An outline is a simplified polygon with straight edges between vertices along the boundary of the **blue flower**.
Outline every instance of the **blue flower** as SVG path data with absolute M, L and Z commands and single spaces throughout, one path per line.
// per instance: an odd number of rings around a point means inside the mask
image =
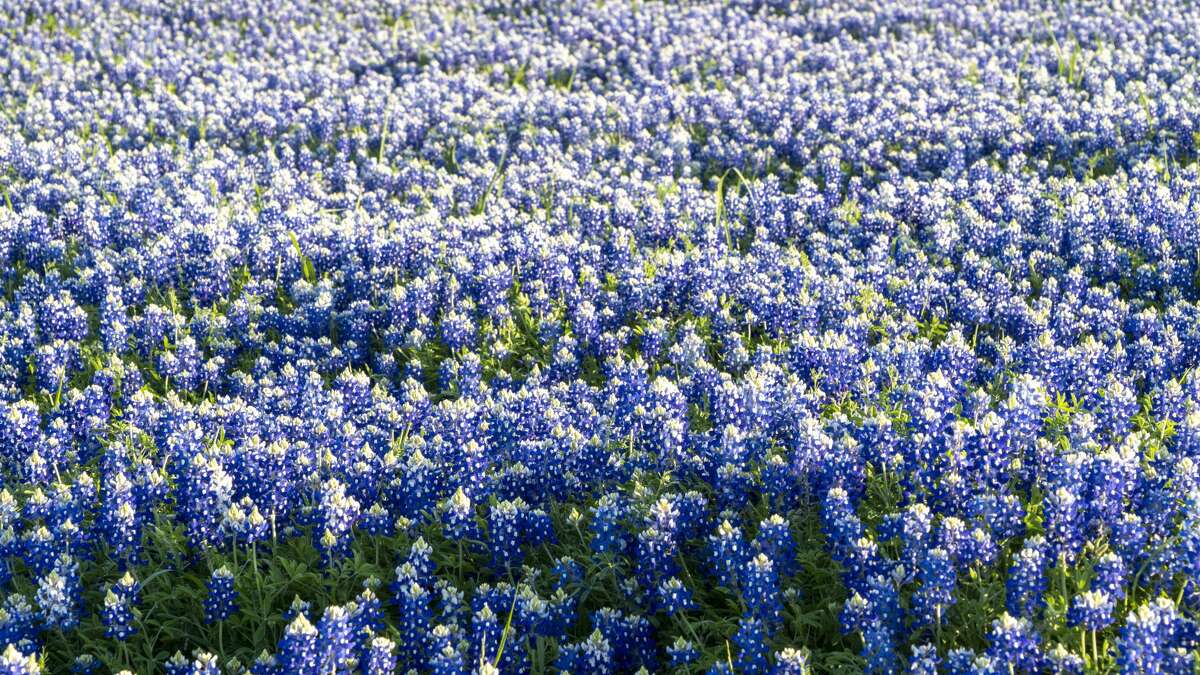
M 667 646 L 666 650 L 670 660 L 669 662 L 672 667 L 677 667 L 686 665 L 695 662 L 700 656 L 700 652 L 692 642 L 679 636 L 672 644 Z
M 443 505 L 443 519 L 444 527 L 447 538 L 456 541 L 467 539 L 478 539 L 480 535 L 478 526 L 476 523 L 474 509 L 470 498 L 460 486 L 452 497 Z
M 935 548 L 929 551 L 920 566 L 917 577 L 921 587 L 913 595 L 913 609 L 921 625 L 941 625 L 945 620 L 946 611 L 956 602 L 955 594 L 956 576 L 954 567 L 945 549 Z
M 238 594 L 234 587 L 234 575 L 225 565 L 213 571 L 207 585 L 208 594 L 204 602 L 205 623 L 214 623 L 224 621 L 237 612 L 238 608 L 236 602 Z
M 79 622 L 82 609 L 82 588 L 78 568 L 78 563 L 66 556 L 62 556 L 50 571 L 38 579 L 36 595 L 40 619 L 47 628 L 68 631 L 74 628 Z
M 1021 672 L 1038 672 L 1042 663 L 1042 656 L 1039 637 L 1028 619 L 1015 617 L 1005 612 L 1000 618 L 995 620 L 989 635 L 989 644 L 987 655 L 1001 663 L 1008 663 Z
M 679 578 L 673 577 L 659 584 L 657 591 L 659 606 L 664 613 L 675 614 L 697 608 L 693 599 L 691 591 L 683 583 Z
M 395 644 L 390 640 L 384 637 L 376 637 L 370 640 L 365 661 L 362 665 L 362 670 L 365 675 L 388 675 L 394 672 L 397 665 L 397 660 L 395 654 Z
M 36 675 L 41 673 L 41 668 L 35 655 L 27 655 L 20 652 L 14 644 L 8 644 L 0 656 L 0 670 L 7 674 L 16 675 Z
M 568 645 L 562 649 L 556 662 L 555 667 L 567 672 L 599 675 L 606 673 L 613 672 L 613 651 L 608 641 L 599 630 L 595 630 L 588 639 L 576 644 Z
M 791 648 L 787 648 L 775 654 L 775 665 L 772 671 L 772 675 L 805 675 L 811 671 L 811 665 L 808 652 Z
M 1045 541 L 1039 536 L 1027 540 L 1016 555 L 1010 568 L 1006 585 L 1006 607 L 1010 614 L 1027 617 L 1033 615 L 1037 610 L 1045 605 L 1046 575 L 1047 562 L 1045 558 Z
M 741 584 L 742 592 L 746 605 L 748 614 L 760 620 L 769 634 L 773 633 L 776 626 L 782 621 L 782 604 L 780 600 L 780 589 L 779 580 L 772 561 L 765 553 L 760 553 L 746 564 L 742 571 Z
M 1194 666 L 1194 656 L 1190 651 L 1195 645 L 1188 642 L 1195 629 L 1187 619 L 1183 618 L 1170 600 L 1161 597 L 1138 607 L 1127 616 L 1117 643 L 1118 667 L 1122 673 L 1135 673 L 1182 672 Z
M 909 661 L 908 673 L 911 675 L 937 675 L 940 661 L 936 647 L 932 645 L 921 645 L 914 646 L 912 656 Z
M 768 672 L 768 663 L 767 658 L 769 651 L 766 641 L 767 636 L 762 621 L 754 616 L 747 616 L 742 619 L 733 641 L 739 650 L 735 665 L 738 671 L 749 674 L 764 674 Z
M 322 665 L 319 644 L 320 634 L 304 614 L 300 614 L 289 623 L 278 645 L 278 662 L 283 672 L 304 673 L 317 673 Z
M 136 628 L 132 625 L 135 617 L 132 608 L 128 599 L 116 594 L 113 590 L 109 590 L 104 600 L 104 606 L 101 612 L 101 616 L 105 627 L 105 635 L 123 642 L 137 632 Z
M 522 547 L 526 537 L 526 504 L 518 498 L 514 501 L 505 500 L 493 505 L 488 516 L 488 535 L 494 566 L 499 570 L 505 570 L 521 564 L 525 558 Z
M 1067 613 L 1067 619 L 1069 624 L 1082 627 L 1093 631 L 1100 630 L 1111 624 L 1113 619 L 1112 614 L 1114 606 L 1114 601 L 1105 591 L 1085 591 L 1073 599 Z

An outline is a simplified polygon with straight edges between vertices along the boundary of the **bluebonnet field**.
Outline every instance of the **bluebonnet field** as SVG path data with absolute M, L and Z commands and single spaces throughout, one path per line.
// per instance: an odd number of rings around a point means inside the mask
M 1195 673 L 1200 632 L 1200 173 L 1200 13 L 1192 3 L 798 0 L 670 3 L 605 0 L 420 2 L 7 0 L 0 4 L 0 637 L 2 673 L 490 673 Z

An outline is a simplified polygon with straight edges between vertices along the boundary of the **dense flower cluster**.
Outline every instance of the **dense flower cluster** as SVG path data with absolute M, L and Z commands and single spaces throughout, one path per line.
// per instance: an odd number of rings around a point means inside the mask
M 0 0 L 0 671 L 332 673 L 723 672 L 1194 673 L 1200 634 L 1200 13 L 1187 2 L 572 1 Z

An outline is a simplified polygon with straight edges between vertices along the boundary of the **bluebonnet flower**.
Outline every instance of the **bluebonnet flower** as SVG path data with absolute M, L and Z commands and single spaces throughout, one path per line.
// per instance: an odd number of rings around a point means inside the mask
M 672 644 L 668 645 L 666 649 L 669 659 L 669 663 L 671 667 L 678 667 L 693 663 L 700 657 L 700 652 L 692 642 L 679 636 Z
M 904 560 L 906 565 L 915 567 L 924 556 L 929 544 L 930 535 L 932 531 L 932 516 L 929 507 L 924 504 L 915 504 L 906 508 L 901 518 L 901 525 L 899 535 L 904 547 Z
M 638 533 L 636 549 L 637 573 L 639 582 L 645 586 L 653 588 L 671 578 L 679 572 L 676 560 L 677 552 L 675 540 L 671 532 L 661 530 L 654 526 L 650 526 Z
M 1028 619 L 1015 617 L 1005 612 L 1000 618 L 994 621 L 989 637 L 988 655 L 999 662 L 1011 664 L 1015 668 L 1023 672 L 1035 672 L 1039 670 L 1042 658 L 1038 636 Z
M 436 675 L 464 675 L 467 671 L 463 656 L 452 642 L 450 630 L 445 626 L 436 626 L 433 632 L 434 652 L 429 661 L 429 669 Z
M 1071 563 L 1083 545 L 1083 530 L 1081 521 L 1082 499 L 1073 489 L 1066 487 L 1059 487 L 1048 494 L 1045 501 L 1045 513 L 1047 540 L 1050 545 L 1050 553 L 1057 557 L 1061 557 Z
M 24 553 L 23 557 L 25 562 L 35 573 L 42 574 L 50 570 L 55 566 L 57 559 L 57 545 L 50 530 L 44 526 L 40 526 L 30 530 L 23 543 Z
M 597 675 L 613 671 L 613 651 L 608 641 L 599 630 L 595 630 L 588 639 L 576 644 L 568 645 L 561 651 L 555 665 L 564 671 L 575 673 L 593 674 Z
M 461 637 L 469 619 L 469 611 L 464 599 L 463 592 L 455 588 L 447 581 L 439 580 L 435 590 L 438 596 L 436 618 L 455 637 Z
M 1103 629 L 1111 623 L 1114 603 L 1111 597 L 1105 591 L 1085 591 L 1073 599 L 1067 613 L 1068 623 L 1094 631 Z
M 269 534 L 269 523 L 249 497 L 236 504 L 231 505 L 226 513 L 226 521 L 234 536 L 246 545 L 252 545 L 265 540 Z
M 350 549 L 352 528 L 360 512 L 360 504 L 356 499 L 346 495 L 346 486 L 336 479 L 330 479 L 322 485 L 317 506 L 313 531 L 314 543 L 321 553 L 323 563 L 327 566 L 348 553 Z
M 471 636 L 469 642 L 472 648 L 471 663 L 486 662 L 490 663 L 494 661 L 498 652 L 502 629 L 499 619 L 489 605 L 484 604 L 482 608 L 476 611 L 471 618 Z
M 741 575 L 741 587 L 747 610 L 747 614 L 761 621 L 769 634 L 782 619 L 782 604 L 780 600 L 779 579 L 772 562 L 765 553 L 760 553 L 746 564 Z
M 176 651 L 174 655 L 167 660 L 164 664 L 164 668 L 168 675 L 190 675 L 192 669 L 192 665 L 180 651 Z
M 390 640 L 384 637 L 374 637 L 370 642 L 365 661 L 362 665 L 362 671 L 368 675 L 386 675 L 394 672 L 397 662 L 394 654 L 395 644 Z
M 398 597 L 400 608 L 401 622 L 398 627 L 401 637 L 398 655 L 401 664 L 410 667 L 418 667 L 427 655 L 432 623 L 432 612 L 429 592 L 414 580 L 401 588 Z
M 779 574 L 780 578 L 787 578 L 795 574 L 799 567 L 796 561 L 796 547 L 787 522 L 780 515 L 772 515 L 760 523 L 759 531 L 755 538 L 754 543 L 756 549 L 767 556 L 772 562 Z
M 234 575 L 225 565 L 213 571 L 207 584 L 208 592 L 204 603 L 205 623 L 214 623 L 224 621 L 234 614 L 238 608 L 236 602 L 238 594 L 234 587 Z
M 385 536 L 392 533 L 394 526 L 390 515 L 382 504 L 376 503 L 361 514 L 357 525 L 364 533 L 374 536 Z
M 555 578 L 555 590 L 561 589 L 569 584 L 578 583 L 583 580 L 584 575 L 584 571 L 581 565 L 573 559 L 568 557 L 563 557 L 557 560 L 552 572 Z
M 64 555 L 58 559 L 50 571 L 38 579 L 36 595 L 40 619 L 46 627 L 66 631 L 73 629 L 79 622 L 82 609 L 82 589 L 77 562 Z
M 1045 669 L 1058 675 L 1082 675 L 1085 671 L 1085 662 L 1081 656 L 1068 650 L 1063 645 L 1059 644 L 1045 652 L 1045 661 L 1043 665 Z
M 952 675 L 981 675 L 990 674 L 998 671 L 999 665 L 990 657 L 986 655 L 979 655 L 970 649 L 960 648 L 949 651 L 943 662 L 946 672 Z
M 177 509 L 176 518 L 185 526 L 191 546 L 196 549 L 202 549 L 218 539 L 221 520 L 227 506 L 232 481 L 219 460 L 207 452 L 202 445 L 202 430 L 194 424 L 187 424 L 183 429 L 171 434 L 168 444 L 172 450 L 172 463 L 177 485 L 176 490 Z
M 935 675 L 939 672 L 938 667 L 940 660 L 938 656 L 937 649 L 932 645 L 921 645 L 913 647 L 913 652 L 909 662 L 908 672 L 912 675 Z
M 489 512 L 488 521 L 489 546 L 492 552 L 493 564 L 497 569 L 503 570 L 520 565 L 524 558 L 522 547 L 525 539 L 526 504 L 519 499 L 515 501 L 504 500 L 494 505 Z
M 0 656 L 0 670 L 10 675 L 35 675 L 41 672 L 41 668 L 35 655 L 27 655 L 18 650 L 15 644 L 8 644 Z
M 285 672 L 306 673 L 316 673 L 321 666 L 319 646 L 320 634 L 304 614 L 299 614 L 287 626 L 278 646 L 278 663 Z
M 114 556 L 120 559 L 128 558 L 136 560 L 140 547 L 140 521 L 134 491 L 135 487 L 124 472 L 118 472 L 105 481 L 105 495 L 104 504 L 100 512 L 97 525 L 104 540 L 113 550 Z
M 775 665 L 771 672 L 774 675 L 804 675 L 812 671 L 809 657 L 807 652 L 791 648 L 787 648 L 775 654 Z
M 365 588 L 348 607 L 350 611 L 352 623 L 357 633 L 366 632 L 376 633 L 382 630 L 384 626 L 384 611 L 380 600 L 372 589 L 378 586 L 379 580 L 371 576 L 364 583 Z
M 83 309 L 77 304 L 69 292 L 61 290 L 56 294 L 51 296 L 42 304 L 39 326 L 45 335 L 52 339 L 57 339 L 67 341 L 80 341 L 88 334 L 87 316 Z
M 772 454 L 761 468 L 759 476 L 763 491 L 772 500 L 774 508 L 785 511 L 795 506 L 799 496 L 794 476 L 785 457 L 779 454 Z
M 1113 547 L 1126 566 L 1142 561 L 1146 554 L 1146 547 L 1149 535 L 1143 520 L 1137 513 L 1125 512 L 1121 517 L 1112 527 L 1111 538 Z
M 300 616 L 309 617 L 309 613 L 311 609 L 311 603 L 302 599 L 299 595 L 293 597 L 293 600 L 283 615 L 283 619 L 290 624 L 296 618 Z
M 767 658 L 769 649 L 766 643 L 766 631 L 762 621 L 754 616 L 747 616 L 742 619 L 733 641 L 739 649 L 735 664 L 738 671 L 750 674 L 760 674 L 769 672 Z
M 658 602 L 662 611 L 668 614 L 675 614 L 696 608 L 691 592 L 678 577 L 673 577 L 660 583 L 657 589 Z
M 26 597 L 17 593 L 11 593 L 5 599 L 3 605 L 0 609 L 0 638 L 3 638 L 6 644 L 13 644 L 32 643 L 37 636 L 38 614 L 30 604 Z
M 129 599 L 117 594 L 113 590 L 109 590 L 104 599 L 104 606 L 101 612 L 102 619 L 105 626 L 105 635 L 124 642 L 138 630 L 132 625 L 135 617 Z
M 613 651 L 613 661 L 616 668 L 635 670 L 641 666 L 653 670 L 657 663 L 655 644 L 652 637 L 650 623 L 642 616 L 627 616 L 616 610 L 605 608 L 592 613 L 592 623 L 609 643 Z
M 277 658 L 264 649 L 255 660 L 248 670 L 251 675 L 272 675 L 277 672 L 279 667 Z
M 862 637 L 864 645 L 862 655 L 866 660 L 866 672 L 890 673 L 896 671 L 897 657 L 895 650 L 894 636 L 891 630 L 882 621 L 872 621 L 863 631 Z
M 415 518 L 434 508 L 435 502 L 431 475 L 433 471 L 433 466 L 429 459 L 425 456 L 420 447 L 416 446 L 412 449 L 403 465 L 401 483 L 403 487 L 400 498 L 400 515 L 409 518 Z
M 96 657 L 90 654 L 82 654 L 74 659 L 70 667 L 72 673 L 76 673 L 80 675 L 89 675 L 99 669 L 101 663 Z
M 1094 576 L 1090 585 L 1092 590 L 1103 592 L 1115 601 L 1125 597 L 1126 567 L 1121 557 L 1113 553 L 1107 553 L 1094 564 Z
M 929 551 L 921 563 L 917 576 L 920 586 L 913 596 L 913 609 L 921 625 L 940 625 L 944 620 L 945 613 L 955 602 L 955 592 L 956 578 L 955 569 L 945 549 L 935 548 Z
M 557 543 L 553 522 L 549 514 L 544 509 L 531 509 L 525 513 L 524 523 L 526 542 L 533 546 Z
M 479 539 L 479 529 L 476 523 L 474 510 L 470 499 L 460 486 L 455 493 L 445 504 L 443 508 L 443 519 L 446 536 L 452 540 Z
M 1047 563 L 1044 552 L 1045 542 L 1040 536 L 1027 539 L 1014 558 L 1006 584 L 1006 607 L 1010 614 L 1029 617 L 1045 604 L 1046 576 Z
M 591 542 L 592 550 L 601 553 L 608 551 L 617 553 L 624 552 L 628 546 L 628 537 L 621 524 L 626 514 L 626 507 L 619 495 L 611 493 L 601 497 L 594 508 L 594 516 L 591 526 L 594 536 Z
M 1187 620 L 1180 616 L 1174 604 L 1168 599 L 1161 598 L 1138 607 L 1127 616 L 1117 644 L 1118 666 L 1122 673 L 1147 672 L 1182 672 L 1194 666 L 1194 655 L 1187 651 L 1184 640 L 1190 627 Z
M 317 645 L 317 660 L 319 664 L 319 672 L 337 672 L 348 669 L 355 655 L 356 639 L 352 617 L 345 607 L 336 605 L 327 608 L 316 627 L 319 638 Z
M 726 519 L 718 527 L 715 533 L 709 537 L 709 564 L 720 584 L 727 588 L 733 588 L 739 577 L 739 573 L 749 555 L 748 548 L 739 529 L 734 526 Z
M 407 561 L 414 573 L 412 579 L 428 584 L 432 579 L 435 569 L 435 564 L 433 558 L 433 548 L 427 543 L 423 537 L 419 537 L 410 545 Z
M 844 489 L 835 487 L 829 490 L 822 504 L 822 514 L 823 526 L 826 530 L 835 559 L 842 560 L 847 558 L 849 551 L 857 540 L 862 539 L 863 531 L 862 524 L 852 506 L 849 493 Z

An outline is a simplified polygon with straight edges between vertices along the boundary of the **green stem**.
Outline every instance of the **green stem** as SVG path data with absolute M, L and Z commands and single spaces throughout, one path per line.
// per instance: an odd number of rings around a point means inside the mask
M 1067 589 L 1067 565 L 1065 552 L 1059 552 L 1060 583 L 1063 601 L 1069 602 L 1070 600 Z
M 459 586 L 462 587 L 465 573 L 464 564 L 464 554 L 462 541 L 461 539 L 457 541 L 457 571 Z
M 935 642 L 938 648 L 940 649 L 942 645 L 941 628 L 942 618 L 942 608 L 940 604 L 935 606 Z
M 501 658 L 511 629 L 513 616 L 517 599 L 517 594 L 514 587 L 513 600 L 509 610 L 507 619 L 499 643 L 496 656 L 492 666 L 498 667 Z
M 261 603 L 262 595 L 261 580 L 257 561 L 256 548 L 256 542 L 251 544 L 251 564 L 253 568 L 257 593 Z
M 685 628 L 694 641 L 694 645 L 697 650 L 703 649 L 703 643 L 700 639 L 685 612 L 680 612 L 676 615 L 679 616 L 683 623 Z

